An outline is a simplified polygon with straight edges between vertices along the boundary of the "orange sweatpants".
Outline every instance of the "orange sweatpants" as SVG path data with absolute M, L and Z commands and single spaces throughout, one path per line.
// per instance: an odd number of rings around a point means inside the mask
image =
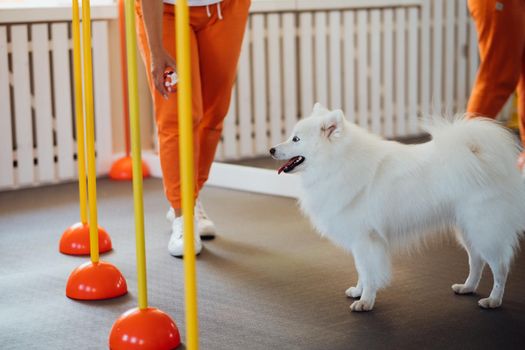
M 220 14 L 217 5 L 190 7 L 190 35 L 192 94 L 192 111 L 194 136 L 195 198 L 206 181 L 221 136 L 223 121 L 228 111 L 240 50 L 248 16 L 250 0 L 223 0 L 220 4 Z M 151 90 L 158 133 L 161 165 L 166 196 L 173 208 L 181 208 L 180 183 L 178 118 L 177 93 L 172 93 L 167 100 L 155 89 L 150 71 L 151 59 L 140 3 L 138 1 L 136 9 L 139 46 L 148 74 L 149 86 Z M 174 5 L 164 4 L 163 20 L 163 47 L 176 59 Z
M 518 114 L 520 121 L 520 131 L 522 142 L 525 146 L 525 0 L 468 0 L 468 6 L 476 26 L 479 44 L 481 62 L 467 108 L 467 112 L 495 118 L 511 94 L 517 89 L 518 97 Z

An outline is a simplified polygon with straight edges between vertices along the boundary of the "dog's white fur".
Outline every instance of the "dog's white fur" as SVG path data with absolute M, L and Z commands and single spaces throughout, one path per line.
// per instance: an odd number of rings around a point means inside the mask
M 451 120 L 436 118 L 428 120 L 426 129 L 432 136 L 431 142 L 415 145 L 406 145 L 382 139 L 347 121 L 340 110 L 330 111 L 317 103 L 311 116 L 298 122 L 291 137 L 285 142 L 274 147 L 273 156 L 278 159 L 289 159 L 295 156 L 305 156 L 305 161 L 291 172 L 300 172 L 303 193 L 300 199 L 301 208 L 321 234 L 353 254 L 359 277 L 356 286 L 346 290 L 347 297 L 360 298 L 351 305 L 352 311 L 367 311 L 373 308 L 377 291 L 388 283 L 391 275 L 390 256 L 392 252 L 421 244 L 426 238 L 438 233 L 455 232 L 458 240 L 468 253 L 470 272 L 464 284 L 454 284 L 451 288 L 458 294 L 473 293 L 477 288 L 485 262 L 489 265 L 495 278 L 490 297 L 479 300 L 479 305 L 484 308 L 495 308 L 501 305 L 509 267 L 518 244 L 519 235 L 525 227 L 525 188 L 516 165 L 518 150 L 512 135 L 492 120 L 458 118 Z

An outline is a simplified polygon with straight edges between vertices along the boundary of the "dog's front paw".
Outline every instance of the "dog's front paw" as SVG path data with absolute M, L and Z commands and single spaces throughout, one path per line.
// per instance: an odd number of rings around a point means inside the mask
M 350 307 L 351 311 L 355 312 L 359 312 L 370 311 L 373 309 L 374 303 L 366 300 L 362 300 L 362 299 L 352 303 Z
M 491 297 L 487 298 L 481 299 L 478 301 L 478 305 L 483 308 L 486 309 L 490 309 L 497 308 L 501 306 L 502 301 L 501 299 L 489 298 Z
M 362 289 L 357 287 L 349 287 L 345 292 L 346 296 L 349 297 L 354 298 L 358 298 L 360 297 L 362 293 Z
M 453 284 L 452 286 L 452 290 L 457 294 L 469 294 L 474 292 L 476 288 L 468 286 L 464 284 Z

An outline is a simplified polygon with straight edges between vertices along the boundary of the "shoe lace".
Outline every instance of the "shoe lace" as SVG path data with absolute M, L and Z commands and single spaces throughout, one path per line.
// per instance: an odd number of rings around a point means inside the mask
M 175 219 L 172 224 L 172 231 L 174 231 L 178 232 L 178 234 L 177 238 L 182 238 L 183 236 L 183 222 L 182 217 Z
M 196 209 L 196 213 L 198 218 L 201 219 L 208 219 L 207 215 L 201 202 L 199 201 L 197 201 L 195 209 Z
M 184 223 L 182 215 L 181 217 L 177 217 L 173 222 L 172 225 L 172 229 L 173 231 L 177 230 L 178 232 L 177 238 L 181 240 L 184 236 Z M 198 229 L 197 228 L 197 221 L 194 221 L 194 230 Z M 195 238 L 197 238 L 198 237 L 196 233 L 194 233 Z

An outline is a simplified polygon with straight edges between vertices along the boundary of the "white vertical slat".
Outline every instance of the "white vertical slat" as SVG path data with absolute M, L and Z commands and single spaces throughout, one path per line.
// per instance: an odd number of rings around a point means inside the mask
M 272 146 L 283 141 L 282 128 L 283 130 L 283 122 L 282 103 L 281 98 L 282 94 L 281 89 L 281 56 L 280 35 L 281 31 L 280 24 L 280 15 L 275 13 L 267 15 L 268 41 L 268 67 L 269 71 L 268 78 L 270 103 L 269 104 L 270 132 L 270 145 Z
M 326 17 L 326 13 L 322 11 L 315 12 L 315 91 L 315 102 L 319 102 L 325 106 L 328 106 L 328 81 L 327 66 L 328 68 L 327 59 L 327 34 L 326 30 L 327 26 Z
M 393 82 L 394 78 L 393 69 L 393 40 L 394 36 L 393 27 L 393 9 L 385 9 L 383 12 L 383 88 L 383 99 L 384 109 L 383 113 L 384 121 L 384 136 L 388 138 L 394 137 L 395 133 L 393 120 L 394 116 L 393 109 Z
M 52 182 L 55 178 L 54 146 L 53 143 L 53 124 L 51 100 L 51 80 L 49 60 L 49 51 L 48 28 L 47 24 L 35 24 L 31 26 L 32 32 L 34 97 L 34 108 L 35 112 L 36 126 L 38 170 L 38 180 L 41 182 Z
M 266 77 L 266 71 L 267 67 L 266 62 L 265 37 L 264 18 L 264 14 L 253 14 L 252 19 L 253 51 L 253 71 L 254 79 L 253 83 L 254 91 L 254 108 L 255 130 L 255 138 L 256 154 L 264 154 L 268 148 L 267 129 L 268 131 L 267 120 L 267 100 Z
M 405 65 L 406 63 L 405 59 L 407 54 L 405 50 L 405 22 L 406 20 L 404 8 L 397 8 L 395 11 L 396 30 L 395 37 L 395 62 L 396 60 L 395 89 L 396 121 L 396 132 L 397 136 L 404 136 L 406 133 L 406 126 L 405 91 L 406 87 L 405 78 L 406 69 Z
M 314 88 L 313 83 L 314 79 L 313 72 L 313 47 L 312 24 L 312 14 L 308 12 L 304 12 L 299 15 L 299 29 L 300 35 L 299 46 L 300 52 L 299 56 L 300 74 L 300 81 L 299 94 L 301 101 L 300 117 L 306 117 L 311 113 L 314 102 Z
M 71 102 L 71 88 L 70 83 L 71 77 L 70 73 L 68 39 L 68 31 L 67 24 L 61 23 L 57 23 L 51 25 L 53 71 L 54 93 L 55 116 L 57 141 L 58 161 L 58 173 L 59 179 L 64 179 L 73 178 L 75 173 L 75 165 L 73 156 L 74 152 L 73 127 L 72 123 Z
M 331 11 L 329 14 L 329 57 L 330 87 L 329 106 L 333 109 L 342 109 L 342 84 L 341 79 L 342 75 L 341 54 L 341 15 L 340 11 Z
M 12 58 L 13 66 L 14 96 L 14 111 L 16 118 L 15 126 L 16 132 L 17 163 L 18 165 L 18 185 L 25 185 L 33 183 L 34 179 L 34 167 L 32 115 L 31 112 L 31 100 L 29 66 L 28 45 L 28 34 L 26 25 L 16 25 L 11 27 Z
M 238 68 L 237 86 L 238 90 L 238 111 L 240 136 L 240 157 L 253 155 L 252 121 L 251 123 L 252 113 L 251 88 L 251 74 L 250 76 L 251 65 L 250 46 L 251 30 L 248 23 L 247 32 L 242 45 Z
M 237 141 L 236 134 L 237 136 L 236 120 L 237 88 L 235 87 L 232 92 L 231 100 L 228 112 L 223 125 L 223 152 L 222 159 L 233 159 L 237 157 Z
M 367 10 L 357 10 L 357 54 L 358 60 L 357 64 L 358 76 L 358 87 L 357 91 L 358 99 L 358 123 L 360 126 L 368 129 L 368 81 L 367 77 L 368 69 L 368 44 L 367 37 L 368 31 L 367 14 Z
M 437 113 L 441 112 L 442 100 L 442 96 L 441 92 L 442 86 L 442 57 L 443 53 L 442 40 L 442 25 L 443 15 L 442 11 L 443 7 L 443 0 L 434 0 L 433 5 L 433 13 L 432 17 L 433 25 L 433 37 L 432 41 L 433 45 L 432 52 L 433 52 L 432 67 L 432 80 L 433 84 L 432 93 L 432 113 Z
M 479 64 L 479 59 L 477 37 L 477 33 L 474 21 L 471 18 L 469 21 L 470 26 L 469 27 L 469 37 L 468 41 L 469 51 L 468 65 L 469 71 L 468 82 L 469 82 L 468 86 L 469 92 L 468 96 L 470 96 L 470 92 L 471 92 L 474 85 Z
M 445 38 L 444 43 L 445 47 L 443 48 L 445 57 L 444 68 L 444 88 L 443 93 L 446 113 L 449 114 L 454 112 L 453 107 L 454 83 L 455 71 L 454 57 L 457 56 L 456 47 L 454 44 L 455 18 L 455 5 L 456 1 L 446 1 L 445 18 Z
M 96 166 L 98 174 L 108 173 L 111 167 L 113 150 L 112 145 L 112 135 L 110 91 L 109 69 L 108 22 L 104 21 L 94 21 L 92 27 L 93 67 L 94 91 L 94 110 L 95 114 L 97 163 Z
M 421 55 L 420 76 L 419 80 L 421 93 L 420 107 L 421 115 L 427 117 L 430 112 L 430 95 L 431 79 L 430 68 L 431 70 L 430 61 L 430 2 L 424 1 L 421 6 L 421 17 L 420 21 L 421 29 Z
M 345 11 L 343 14 L 343 28 L 344 32 L 343 51 L 343 62 L 344 66 L 343 79 L 344 101 L 343 106 L 348 120 L 355 122 L 355 117 L 356 113 L 355 106 L 355 68 L 355 40 L 354 38 L 355 34 L 354 11 Z
M 370 77 L 370 105 L 371 127 L 372 133 L 381 134 L 381 117 L 380 106 L 381 102 L 380 83 L 381 70 L 380 59 L 381 55 L 380 42 L 381 27 L 380 22 L 380 9 L 375 9 L 370 11 L 370 24 L 371 38 L 370 43 L 371 47 L 370 52 L 371 56 L 370 58 L 371 62 Z
M 0 101 L 3 101 L 0 104 L 0 188 L 6 187 L 14 185 L 13 157 L 12 138 L 11 109 L 10 98 L 8 58 L 7 37 L 6 26 L 0 26 Z
M 418 9 L 414 7 L 408 8 L 408 52 L 408 119 L 407 117 L 408 125 L 408 133 L 412 135 L 416 134 L 418 131 L 418 118 L 417 113 L 419 84 L 418 83 L 418 78 L 417 74 L 418 70 Z
M 298 117 L 298 113 L 297 109 L 298 105 L 297 94 L 297 75 L 296 70 L 297 66 L 296 55 L 296 16 L 292 13 L 286 13 L 282 15 L 283 47 L 282 56 L 283 54 L 283 69 L 284 89 L 283 93 L 284 99 L 285 125 L 285 134 L 286 136 L 290 135 Z
M 457 25 L 458 30 L 457 32 L 456 65 L 457 69 L 456 80 L 456 106 L 455 111 L 460 112 L 464 112 L 466 108 L 466 99 L 467 93 L 466 89 L 467 77 L 466 71 L 467 61 L 466 53 L 467 41 L 467 6 L 465 2 L 461 1 L 457 1 L 458 8 Z

